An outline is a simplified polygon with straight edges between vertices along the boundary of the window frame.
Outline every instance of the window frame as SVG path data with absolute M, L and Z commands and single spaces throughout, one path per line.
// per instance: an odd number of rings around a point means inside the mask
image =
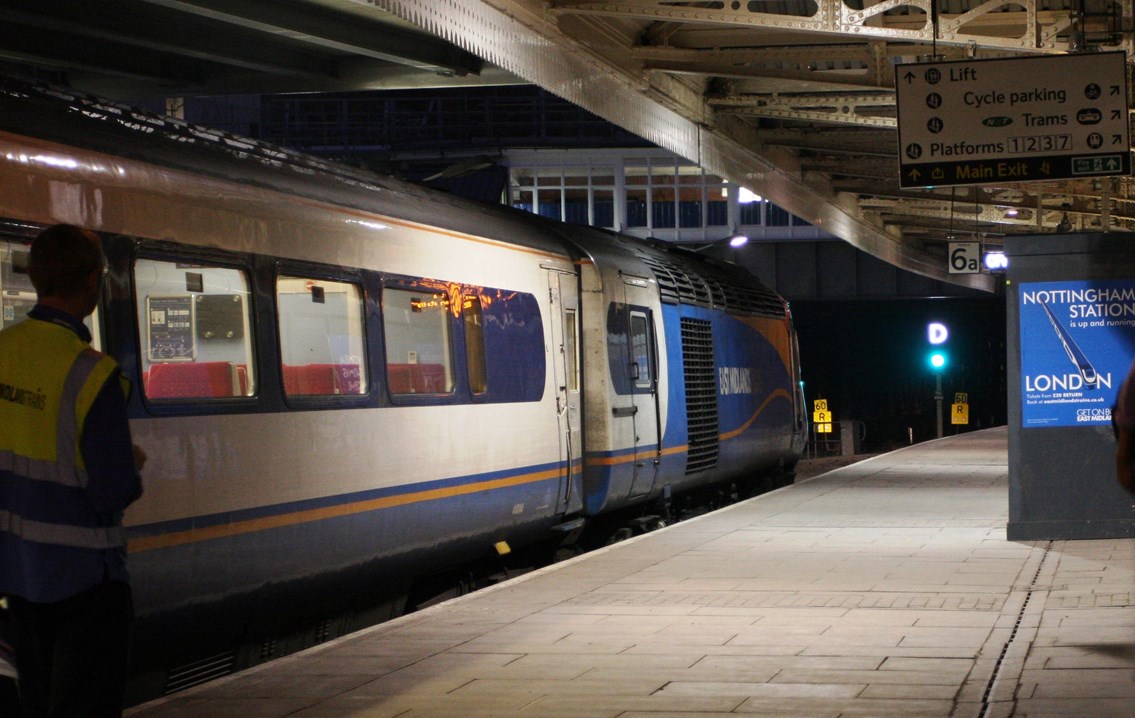
M 257 303 L 257 266 L 254 255 L 158 241 L 154 242 L 135 240 L 127 268 L 131 293 L 130 302 L 136 354 L 138 386 L 137 390 L 143 404 L 151 415 L 244 413 L 255 408 L 263 399 L 266 375 L 260 364 L 264 354 L 263 335 Z M 148 342 L 147 329 L 139 312 L 141 296 L 137 275 L 138 263 L 143 260 L 171 263 L 202 264 L 221 269 L 237 270 L 246 279 L 245 328 L 248 334 L 245 343 L 250 354 L 246 366 L 252 369 L 251 384 L 254 389 L 251 394 L 222 397 L 153 397 L 148 390 L 145 367 Z
M 371 321 L 372 309 L 372 296 L 370 286 L 361 270 L 345 268 L 302 261 L 279 259 L 274 262 L 271 293 L 275 350 L 275 384 L 285 405 L 292 408 L 334 407 L 341 408 L 369 405 L 376 388 L 373 348 L 375 329 Z M 366 384 L 363 393 L 338 394 L 290 394 L 285 390 L 283 372 L 283 335 L 280 325 L 279 284 L 281 276 L 341 283 L 354 285 L 359 292 L 360 305 L 361 355 L 360 379 Z
M 456 316 L 447 309 L 445 326 L 447 331 L 446 346 L 449 374 L 448 378 L 452 384 L 450 389 L 444 392 L 396 393 L 391 390 L 390 367 L 392 363 L 401 364 L 390 360 L 390 333 L 387 324 L 387 291 L 445 293 L 450 302 L 449 284 L 422 278 L 404 277 L 387 277 L 381 282 L 378 299 L 382 339 L 381 356 L 382 378 L 382 390 L 391 405 L 410 405 L 467 403 L 460 395 L 469 391 L 463 375 L 464 356 L 458 361 L 458 339 L 464 340 L 461 313 Z

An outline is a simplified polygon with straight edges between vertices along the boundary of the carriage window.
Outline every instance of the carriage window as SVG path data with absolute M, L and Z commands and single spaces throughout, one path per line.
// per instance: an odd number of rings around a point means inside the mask
M 638 312 L 632 312 L 630 318 L 632 361 L 632 378 L 636 387 L 644 388 L 652 386 L 652 373 L 653 365 L 650 345 L 649 324 L 646 316 Z
M 569 309 L 565 311 L 564 324 L 564 347 L 566 358 L 566 365 L 568 390 L 574 392 L 579 391 L 576 329 L 576 309 Z
M 382 309 L 385 334 L 388 388 L 393 395 L 450 393 L 454 387 L 451 344 L 450 303 L 447 292 L 426 288 L 414 290 L 388 288 L 383 291 Z
M 480 363 L 483 380 L 478 380 L 470 373 L 471 388 L 478 400 L 495 403 L 537 401 L 542 397 L 546 381 L 547 363 L 543 326 L 538 301 L 532 293 L 485 287 L 465 287 L 463 304 L 466 312 L 466 345 L 470 347 L 470 329 L 479 347 L 479 356 L 469 355 L 471 371 L 474 360 Z M 471 307 L 476 307 L 477 325 L 471 328 L 469 313 Z M 477 391 L 478 381 L 483 388 Z
M 27 314 L 36 303 L 36 293 L 27 273 L 29 246 L 19 243 L 0 241 L 0 329 L 17 324 L 25 319 Z M 92 346 L 99 351 L 104 349 L 101 335 L 100 308 L 96 307 L 94 313 L 82 320 L 92 334 Z
M 210 399 L 252 396 L 256 387 L 252 348 L 249 281 L 244 270 L 192 261 L 139 259 L 134 269 L 140 337 L 143 387 L 148 398 L 164 400 Z
M 365 341 L 364 328 L 364 296 L 359 286 L 346 282 L 281 275 L 277 283 L 277 298 L 282 364 L 281 369 L 285 393 L 289 396 L 357 395 L 366 393 Z
M 483 316 L 481 297 L 477 296 L 467 296 L 464 301 L 463 312 L 463 318 L 470 391 L 477 396 L 483 394 L 488 390 L 485 361 L 485 346 Z
M 22 321 L 34 305 L 36 300 L 36 295 L 27 272 L 29 249 L 27 245 L 5 242 L 0 242 L 0 328 L 11 326 Z

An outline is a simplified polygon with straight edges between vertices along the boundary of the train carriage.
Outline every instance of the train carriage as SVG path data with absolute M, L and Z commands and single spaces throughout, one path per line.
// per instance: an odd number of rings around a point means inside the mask
M 567 544 L 609 516 L 661 516 L 675 496 L 767 471 L 788 471 L 801 454 L 804 426 L 795 343 L 786 304 L 741 269 L 597 230 L 551 223 L 529 214 L 482 205 L 60 90 L 6 83 L 0 95 L 0 296 L 3 324 L 19 321 L 35 299 L 26 275 L 26 244 L 43 225 L 69 221 L 102 233 L 110 267 L 106 295 L 91 322 L 97 345 L 115 357 L 135 386 L 129 405 L 134 439 L 146 450 L 145 495 L 126 513 L 138 623 L 132 701 L 169 692 L 397 614 L 467 573 L 469 562 L 508 568 L 509 551 Z

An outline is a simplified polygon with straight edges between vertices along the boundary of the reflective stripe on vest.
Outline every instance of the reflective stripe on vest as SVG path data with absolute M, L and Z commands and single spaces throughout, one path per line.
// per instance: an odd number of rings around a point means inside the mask
M 26 519 L 4 510 L 0 510 L 0 531 L 9 533 L 21 539 L 34 542 L 79 548 L 100 550 L 120 547 L 126 544 L 125 530 L 121 527 L 98 528 L 49 523 Z
M 88 348 L 78 355 L 73 363 L 64 382 L 57 424 L 56 440 L 57 444 L 56 462 L 59 467 L 72 467 L 75 480 L 81 488 L 86 488 L 89 482 L 84 463 L 81 459 L 79 443 L 80 438 L 76 403 L 80 394 L 96 368 L 103 355 L 92 349 Z

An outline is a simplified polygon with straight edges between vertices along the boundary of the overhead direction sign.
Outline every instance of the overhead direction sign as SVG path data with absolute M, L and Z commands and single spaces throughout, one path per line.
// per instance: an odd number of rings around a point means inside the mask
M 902 188 L 1030 181 L 1131 174 L 1131 161 L 1125 52 L 1112 52 L 948 62 L 909 63 L 895 66 L 900 168 L 900 184 Z

